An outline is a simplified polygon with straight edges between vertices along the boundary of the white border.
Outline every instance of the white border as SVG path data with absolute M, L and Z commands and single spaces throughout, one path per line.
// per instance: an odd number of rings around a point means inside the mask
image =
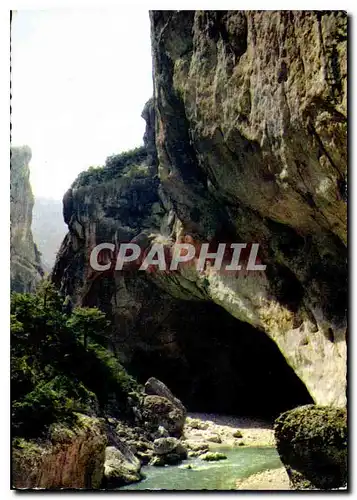
M 2 456 L 0 471 L 0 485 L 1 499 L 10 498 L 14 493 L 9 491 L 10 479 L 9 457 L 10 447 L 9 430 L 10 426 L 9 411 L 9 274 L 9 107 L 9 9 L 85 8 L 103 6 L 134 5 L 144 9 L 237 9 L 249 6 L 249 9 L 276 10 L 345 10 L 350 14 L 349 67 L 350 105 L 349 109 L 350 127 L 349 137 L 350 149 L 349 181 L 350 209 L 349 244 L 355 247 L 356 223 L 356 203 L 353 203 L 353 195 L 351 187 L 355 179 L 353 173 L 356 168 L 352 146 L 357 144 L 356 131 L 352 126 L 356 113 L 356 99 L 353 103 L 351 88 L 353 79 L 352 70 L 356 68 L 355 36 L 353 32 L 356 28 L 354 16 L 356 9 L 356 3 L 351 1 L 340 2 L 328 0 L 321 1 L 311 0 L 304 0 L 292 2 L 272 1 L 268 2 L 251 0 L 247 4 L 243 2 L 202 0 L 158 1 L 130 0 L 126 1 L 112 0 L 44 0 L 38 1 L 24 0 L 4 1 L 0 4 L 0 60 L 1 66 L 0 91 L 0 120 L 1 130 L 0 153 L 0 184 L 1 240 L 2 273 L 0 302 L 1 308 L 0 318 L 2 323 L 0 332 L 1 346 L 1 359 L 0 363 L 2 387 L 1 431 L 0 449 Z M 356 370 L 353 370 L 353 363 L 356 358 L 355 348 L 357 341 L 351 340 L 355 334 L 352 314 L 357 308 L 357 299 L 354 294 L 350 304 L 351 313 L 349 339 L 350 337 L 349 353 L 350 397 L 350 447 L 354 450 L 354 433 L 351 429 L 355 413 L 353 393 L 356 386 Z M 351 489 L 354 485 L 353 480 L 356 475 L 355 461 L 352 450 L 350 466 Z M 356 282 L 356 266 L 352 266 L 350 261 L 353 283 Z M 173 497 L 179 494 L 160 494 L 160 497 Z M 42 493 L 42 497 L 49 497 L 54 493 Z M 73 497 L 75 493 L 68 493 L 68 498 Z M 96 496 L 101 493 L 89 493 Z M 307 492 L 307 497 L 314 494 Z M 194 493 L 189 493 L 188 496 L 194 496 Z M 131 496 L 139 496 L 133 492 Z M 252 493 L 253 497 L 260 494 Z

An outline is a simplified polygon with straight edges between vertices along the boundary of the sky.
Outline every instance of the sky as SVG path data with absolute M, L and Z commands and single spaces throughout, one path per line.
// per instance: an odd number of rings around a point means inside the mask
M 141 115 L 145 102 L 152 96 L 152 71 L 149 16 L 145 9 L 137 6 L 132 8 L 80 9 L 17 11 L 13 18 L 12 31 L 12 142 L 14 146 L 27 144 L 32 149 L 32 159 L 30 165 L 31 184 L 35 196 L 60 199 L 79 173 L 90 166 L 104 164 L 106 156 L 140 146 L 146 125 Z

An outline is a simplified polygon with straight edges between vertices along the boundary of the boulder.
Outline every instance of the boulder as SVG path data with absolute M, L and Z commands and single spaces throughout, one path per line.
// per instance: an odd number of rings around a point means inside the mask
M 294 489 L 317 489 L 328 490 L 347 486 L 347 414 L 344 408 L 325 407 L 312 405 L 307 405 L 285 412 L 276 419 L 274 428 L 277 447 L 280 457 L 288 473 L 291 484 Z
M 113 446 L 108 446 L 105 451 L 104 475 L 105 479 L 104 484 L 105 488 L 114 488 L 142 480 L 142 476 L 140 472 L 141 466 L 140 460 L 127 448 L 124 452 Z
M 220 436 L 216 433 L 211 433 L 213 434 L 208 434 L 206 438 L 207 441 L 210 442 L 218 444 L 222 443 L 222 440 Z
M 203 454 L 205 452 L 201 451 L 189 451 L 188 453 L 188 457 L 190 458 L 194 458 L 199 456 Z
M 185 444 L 189 449 L 195 452 L 199 452 L 203 453 L 209 450 L 209 445 L 204 442 L 198 442 L 191 440 L 190 441 L 186 441 Z
M 148 395 L 144 399 L 142 407 L 142 419 L 147 430 L 152 433 L 157 433 L 159 426 L 163 427 L 168 432 L 170 436 L 180 437 L 182 433 L 185 421 L 185 412 L 172 403 L 171 401 L 164 397 L 152 395 Z
M 107 428 L 108 441 L 108 445 L 114 446 L 120 450 L 122 449 L 122 445 L 129 447 L 135 455 L 138 451 L 145 452 L 152 449 L 152 443 L 147 437 L 144 430 L 138 427 L 130 427 L 122 422 L 117 425 L 118 426 L 114 429 Z
M 222 453 L 218 452 L 207 452 L 199 456 L 200 459 L 206 461 L 217 461 L 227 459 L 227 456 Z
M 147 465 L 151 460 L 153 458 L 153 454 L 151 450 L 146 450 L 148 451 L 138 451 L 137 450 L 136 455 L 140 460 L 143 465 Z
M 187 427 L 198 430 L 207 430 L 209 427 L 209 423 L 206 421 L 201 420 L 197 418 L 195 418 L 187 417 L 186 422 Z
M 173 437 L 166 438 L 159 438 L 154 441 L 154 453 L 157 455 L 165 455 L 169 453 L 176 453 L 180 455 L 184 458 L 188 457 L 187 456 L 187 450 L 179 440 Z
M 149 464 L 149 465 L 154 466 L 162 466 L 162 467 L 166 465 L 165 461 L 164 456 L 153 456 L 150 461 Z
M 169 438 L 159 438 L 154 441 L 154 456 L 150 462 L 150 465 L 159 466 L 171 465 L 175 465 L 181 462 L 182 460 L 187 458 L 187 450 L 179 440 L 170 436 Z
M 150 377 L 145 384 L 144 390 L 145 394 L 150 395 L 154 395 L 163 397 L 167 399 L 183 412 L 186 416 L 186 408 L 179 399 L 175 397 L 167 386 L 162 382 L 154 377 Z

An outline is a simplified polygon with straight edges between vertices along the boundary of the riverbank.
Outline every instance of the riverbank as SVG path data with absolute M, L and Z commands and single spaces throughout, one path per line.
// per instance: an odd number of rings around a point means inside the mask
M 284 467 L 279 468 L 271 470 L 267 470 L 250 476 L 246 478 L 238 479 L 236 483 L 236 488 L 239 490 L 248 490 L 252 491 L 263 490 L 290 490 L 289 479 L 286 471 Z
M 289 482 L 284 482 L 284 470 L 275 447 L 274 433 L 271 423 L 257 419 L 197 413 L 190 413 L 186 419 L 181 440 L 188 452 L 188 458 L 178 465 L 163 467 L 143 466 L 142 471 L 145 478 L 141 481 L 121 488 L 127 490 L 178 490 L 224 491 L 241 489 L 252 490 L 270 490 L 289 489 Z M 200 458 L 208 451 L 218 451 L 224 455 L 225 459 L 214 461 L 207 461 Z
M 142 481 L 120 488 L 124 490 L 149 490 L 184 491 L 232 491 L 237 490 L 237 481 L 268 470 L 280 469 L 281 465 L 279 456 L 273 447 L 248 447 L 223 448 L 219 451 L 224 453 L 227 459 L 215 461 L 204 461 L 198 456 L 189 458 L 179 465 L 163 467 L 143 466 L 142 472 L 145 477 Z M 274 489 L 272 484 L 269 489 Z
M 190 413 L 186 420 L 183 435 L 184 442 L 190 447 L 194 448 L 201 444 L 206 444 L 211 449 L 220 446 L 234 447 L 239 446 L 250 446 L 259 447 L 266 446 L 270 447 L 275 446 L 274 432 L 271 423 L 266 421 L 244 417 L 220 416 L 222 415 L 195 413 Z
M 275 441 L 272 423 L 262 420 L 245 417 L 239 417 L 225 416 L 210 414 L 200 414 L 189 414 L 184 429 L 184 442 L 193 450 L 205 445 L 212 451 L 216 448 L 225 446 L 230 448 L 241 447 L 275 447 Z M 240 490 L 289 490 L 289 479 L 284 467 L 274 469 L 270 469 L 257 473 L 245 478 L 236 479 L 236 488 Z

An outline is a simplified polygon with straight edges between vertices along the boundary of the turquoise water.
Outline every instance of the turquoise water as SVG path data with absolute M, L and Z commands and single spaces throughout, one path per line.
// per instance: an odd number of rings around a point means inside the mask
M 197 458 L 188 459 L 178 466 L 155 467 L 149 466 L 144 466 L 141 471 L 147 476 L 143 481 L 120 488 L 120 490 L 222 490 L 235 489 L 235 483 L 237 479 L 247 477 L 251 475 L 265 470 L 278 468 L 282 466 L 279 456 L 275 448 L 271 447 L 240 447 L 227 449 L 222 448 L 218 449 L 227 455 L 227 459 L 217 462 L 205 462 Z M 192 469 L 188 469 L 182 468 L 182 464 L 188 464 L 192 465 Z

